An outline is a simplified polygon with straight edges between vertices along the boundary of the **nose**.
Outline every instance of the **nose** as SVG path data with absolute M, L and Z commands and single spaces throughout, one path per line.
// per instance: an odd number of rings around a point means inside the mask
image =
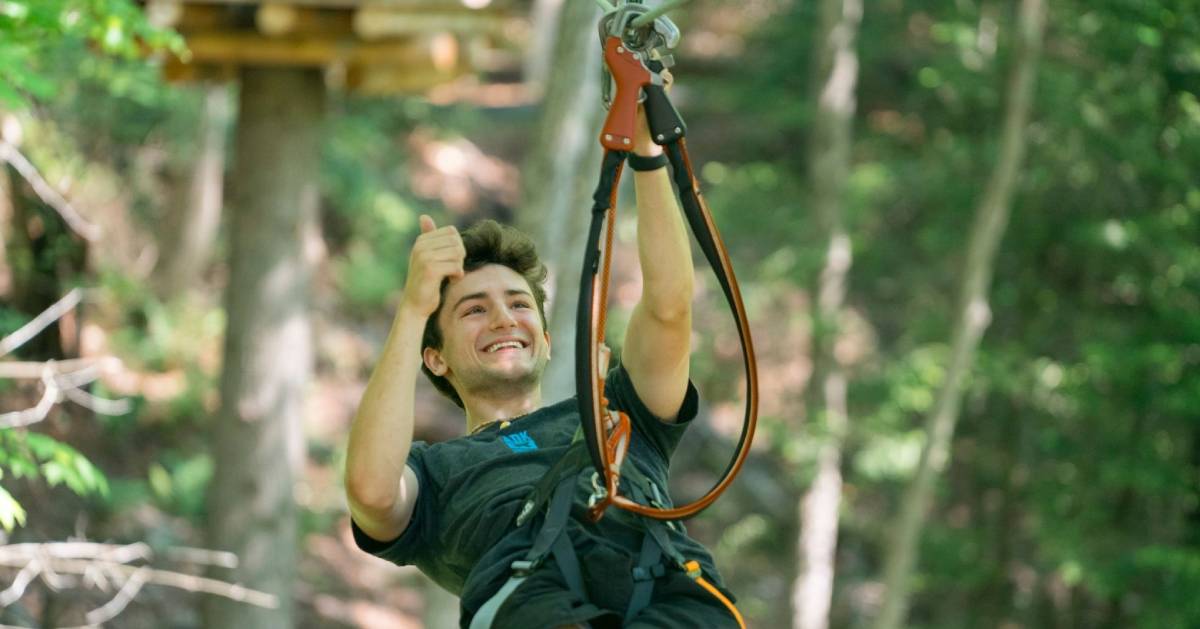
M 515 327 L 516 321 L 512 314 L 507 306 L 500 306 L 492 310 L 492 314 L 491 327 L 494 329 L 510 327 Z

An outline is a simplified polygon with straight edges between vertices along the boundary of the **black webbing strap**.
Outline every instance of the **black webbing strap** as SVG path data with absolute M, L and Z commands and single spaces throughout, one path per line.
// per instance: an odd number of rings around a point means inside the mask
M 664 529 L 675 523 L 645 518 L 639 518 L 646 530 L 636 564 L 631 572 L 634 585 L 624 618 L 628 622 L 649 604 L 654 588 L 655 580 L 665 575 L 667 567 L 662 560 L 664 554 L 671 556 L 677 565 L 684 559 L 673 545 Z M 631 495 L 635 500 L 662 508 L 669 506 L 659 490 L 657 485 L 635 465 L 631 463 L 626 467 L 624 476 L 628 480 Z
M 516 521 L 518 527 L 524 525 L 548 503 L 559 484 L 567 475 L 574 477 L 584 466 L 586 459 L 586 448 L 582 441 L 582 432 L 578 429 L 566 452 L 562 456 L 539 481 L 529 493 L 518 514 Z
M 579 601 L 588 601 L 583 581 L 580 563 L 574 549 L 574 546 L 568 534 L 563 533 L 555 540 L 552 550 L 555 561 L 567 585 Z
M 533 572 L 551 552 L 568 585 L 577 596 L 586 600 L 579 564 L 569 537 L 565 532 L 571 508 L 575 486 L 575 475 L 571 474 L 558 482 L 542 525 L 536 536 L 533 544 L 522 560 L 514 561 L 511 565 L 514 575 L 489 599 L 478 610 L 469 625 L 470 629 L 489 629 L 501 607 L 508 598 Z
M 642 548 L 632 575 L 634 586 L 624 617 L 626 621 L 632 620 L 650 601 L 653 591 L 655 579 L 665 574 L 665 568 L 661 562 L 662 552 L 659 545 L 649 533 L 643 536 Z
M 586 242 L 584 259 L 581 271 L 580 289 L 576 312 L 575 375 L 577 398 L 586 447 L 594 469 L 603 475 L 603 458 L 599 449 L 604 440 L 597 432 L 592 420 L 595 401 L 591 385 L 595 376 L 590 358 L 594 351 L 592 335 L 593 325 L 593 311 L 591 301 L 591 290 L 594 278 L 600 271 L 600 244 L 601 234 L 611 202 L 613 190 L 618 180 L 626 153 L 618 151 L 605 151 L 602 163 L 600 178 L 593 196 L 592 217 Z
M 740 297 L 735 291 L 734 284 L 723 263 L 722 247 L 716 242 L 720 237 L 707 219 L 707 212 L 701 202 L 683 140 L 680 138 L 663 146 L 672 166 L 670 171 L 679 194 L 683 211 L 697 242 L 717 279 L 730 306 L 740 302 Z M 748 385 L 747 394 L 746 420 L 738 441 L 737 452 L 743 452 L 748 439 L 752 438 L 756 411 L 755 388 L 754 383 L 756 379 L 752 353 L 752 341 L 743 327 L 738 324 L 737 329 L 742 346 L 744 367 Z M 721 477 L 727 477 L 739 463 L 739 459 L 731 459 Z
M 569 516 L 575 484 L 574 475 L 560 481 L 555 491 L 542 526 L 524 560 L 529 565 L 520 567 L 515 564 L 523 562 L 514 562 L 514 569 L 532 570 L 545 558 L 565 529 Z
M 672 108 L 668 116 L 656 116 L 649 100 L 646 107 L 652 134 L 662 145 L 672 167 L 671 177 L 688 224 L 715 275 L 732 310 L 741 343 L 746 380 L 746 412 L 735 456 L 728 463 L 718 482 L 700 499 L 677 508 L 663 509 L 651 508 L 620 495 L 615 482 L 619 471 L 606 469 L 605 440 L 598 412 L 604 411 L 600 392 L 592 389 L 598 384 L 595 361 L 597 345 L 603 338 L 603 331 L 594 328 L 603 323 L 606 304 L 592 302 L 604 295 L 609 253 L 600 248 L 601 233 L 612 213 L 615 189 L 626 153 L 609 149 L 605 150 L 600 179 L 593 197 L 592 215 L 581 274 L 576 326 L 576 359 L 575 370 L 577 397 L 587 449 L 593 465 L 607 492 L 589 506 L 590 518 L 598 521 L 606 508 L 614 505 L 649 518 L 677 520 L 692 517 L 711 504 L 728 487 L 746 459 L 755 430 L 758 398 L 753 346 L 745 310 L 727 253 L 700 193 L 687 150 L 681 121 L 667 133 L 656 127 L 679 118 Z M 604 261 L 604 276 L 598 277 Z M 673 138 L 670 142 L 657 138 Z

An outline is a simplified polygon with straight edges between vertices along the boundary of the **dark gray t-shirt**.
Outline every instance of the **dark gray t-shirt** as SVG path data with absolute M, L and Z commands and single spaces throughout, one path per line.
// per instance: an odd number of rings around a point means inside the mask
M 419 481 L 419 493 L 409 525 L 397 539 L 386 543 L 372 539 L 352 523 L 354 539 L 361 550 L 400 565 L 414 565 L 444 588 L 460 596 L 464 619 L 472 615 L 509 578 L 511 561 L 521 559 L 530 546 L 540 519 L 518 529 L 515 524 L 518 509 L 535 484 L 564 455 L 581 420 L 574 397 L 510 421 L 504 428 L 500 422 L 478 433 L 439 443 L 414 442 L 407 461 Z M 620 364 L 609 372 L 605 388 L 610 407 L 627 413 L 635 430 L 624 466 L 634 464 L 661 489 L 667 488 L 668 460 L 698 408 L 698 395 L 691 382 L 674 424 L 657 419 L 637 396 L 626 371 Z M 584 504 L 590 488 L 591 466 L 580 473 L 569 533 L 577 548 L 586 553 L 588 546 L 601 545 L 635 558 L 640 549 L 643 529 L 638 516 L 615 507 L 608 509 L 599 524 L 588 521 Z M 699 560 L 709 578 L 721 583 L 709 553 L 683 531 L 670 530 L 671 540 L 686 558 Z

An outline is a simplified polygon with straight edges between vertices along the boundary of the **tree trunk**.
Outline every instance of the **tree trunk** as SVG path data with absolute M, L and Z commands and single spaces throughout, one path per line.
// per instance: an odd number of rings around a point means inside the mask
M 524 69 L 524 81 L 534 92 L 543 94 L 551 68 L 554 64 L 553 48 L 556 43 L 564 0 L 534 0 L 530 15 L 532 30 L 529 39 L 529 44 L 525 52 Z
M 12 290 L 12 271 L 9 257 L 7 240 L 15 233 L 15 227 L 13 207 L 14 194 L 8 164 L 0 164 L 0 298 L 8 298 Z M 0 122 L 4 116 L 0 113 Z
M 159 292 L 165 296 L 174 295 L 196 285 L 212 253 L 220 222 L 224 181 L 226 138 L 231 116 L 230 91 L 228 85 L 205 85 L 201 119 L 198 137 L 200 148 L 190 178 L 186 201 L 173 233 L 168 236 L 166 249 L 161 252 L 163 261 L 157 281 Z
M 823 420 L 827 435 L 818 451 L 816 475 L 800 506 L 799 574 L 792 590 L 793 624 L 794 629 L 827 629 L 832 599 L 842 485 L 841 466 L 843 444 L 848 427 L 846 395 L 847 377 L 834 352 L 839 335 L 840 321 L 846 290 L 846 279 L 851 263 L 851 241 L 844 227 L 844 192 L 850 166 L 850 154 L 858 65 L 855 42 L 863 11 L 861 0 L 821 0 L 815 76 L 818 86 L 812 140 L 809 148 L 810 178 L 813 206 L 827 233 L 828 246 L 825 266 L 819 278 L 813 314 L 813 376 L 807 393 L 810 418 Z
M 233 580 L 280 597 L 280 609 L 268 610 L 210 596 L 204 610 L 207 627 L 289 628 L 293 626 L 292 595 L 297 545 L 297 521 L 292 488 L 303 461 L 302 408 L 312 360 L 308 307 L 310 274 L 302 246 L 304 236 L 316 227 L 319 132 L 323 111 L 324 87 L 321 75 L 315 70 L 247 68 L 242 70 L 239 120 L 235 148 L 236 179 L 232 206 L 230 278 L 226 294 L 227 325 L 220 405 L 212 444 L 215 472 L 208 498 L 208 542 L 211 548 L 234 551 L 241 560 Z
M 597 141 L 603 110 L 600 101 L 599 73 L 600 51 L 595 29 L 600 13 L 593 2 L 567 2 L 559 14 L 558 33 L 553 46 L 555 63 L 551 68 L 542 108 L 542 122 L 532 150 L 523 170 L 523 194 L 525 210 L 521 220 L 522 227 L 537 238 L 541 257 L 551 271 L 551 301 L 547 315 L 553 345 L 552 357 L 542 382 L 543 399 L 556 402 L 574 393 L 574 319 L 579 276 L 578 271 L 590 216 L 590 200 L 598 175 L 602 151 Z
M 1018 37 L 1007 92 L 1010 96 L 1005 115 L 998 162 L 978 207 L 970 238 L 965 271 L 960 286 L 959 316 L 954 335 L 946 379 L 925 425 L 927 437 L 915 475 L 904 495 L 895 535 L 887 552 L 884 569 L 884 600 L 875 626 L 879 629 L 897 629 L 906 618 L 909 601 L 908 581 L 912 571 L 917 544 L 931 502 L 936 480 L 948 459 L 965 379 L 972 364 L 974 355 L 991 315 L 987 295 L 992 276 L 995 255 L 1004 232 L 1026 139 L 1025 133 L 1033 102 L 1035 73 L 1044 29 L 1044 8 L 1042 0 L 1021 0 L 1018 16 Z

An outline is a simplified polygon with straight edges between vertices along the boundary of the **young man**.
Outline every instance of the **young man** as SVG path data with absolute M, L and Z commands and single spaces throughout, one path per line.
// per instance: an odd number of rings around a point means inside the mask
M 580 422 L 575 398 L 543 407 L 539 379 L 552 352 L 543 309 L 545 270 L 527 236 L 487 220 L 459 234 L 453 227 L 439 227 L 423 215 L 398 313 L 354 420 L 349 441 L 345 480 L 356 542 L 363 550 L 399 564 L 414 564 L 439 584 L 460 596 L 463 628 L 512 575 L 511 565 L 533 545 L 536 526 L 515 524 L 517 512 L 530 491 L 565 452 Z M 605 391 L 611 407 L 628 413 L 635 432 L 626 465 L 637 465 L 656 486 L 666 489 L 668 459 L 697 409 L 697 395 L 689 380 L 693 269 L 687 233 L 666 170 L 648 161 L 634 174 L 638 208 L 638 246 L 644 289 L 627 328 L 621 363 L 609 372 Z M 542 563 L 499 607 L 491 627 L 521 629 L 572 627 L 737 627 L 731 612 L 676 568 L 657 569 L 650 603 L 634 615 L 628 614 L 644 527 L 638 517 L 613 507 L 598 524 L 583 515 L 589 474 L 581 473 L 566 534 L 577 556 L 586 594 L 580 597 L 553 558 Z M 468 436 L 437 444 L 413 443 L 413 401 L 418 370 L 465 411 Z M 670 540 L 685 557 L 699 561 L 708 580 L 721 584 L 711 558 L 682 528 L 669 530 Z M 640 113 L 634 155 L 657 156 L 662 149 L 651 142 L 644 118 Z

